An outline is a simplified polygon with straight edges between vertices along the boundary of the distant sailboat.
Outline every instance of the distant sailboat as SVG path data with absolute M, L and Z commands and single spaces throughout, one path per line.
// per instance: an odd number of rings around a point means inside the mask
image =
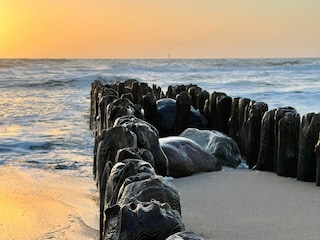
M 168 55 L 168 59 L 171 59 L 171 56 L 169 51 Z

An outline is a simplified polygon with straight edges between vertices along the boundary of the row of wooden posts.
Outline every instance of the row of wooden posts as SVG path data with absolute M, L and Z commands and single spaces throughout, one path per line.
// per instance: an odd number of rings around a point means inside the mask
M 280 176 L 292 177 L 302 181 L 315 182 L 318 187 L 320 184 L 320 113 L 309 113 L 301 117 L 293 107 L 288 106 L 269 110 L 267 103 L 259 102 L 246 98 L 232 98 L 225 93 L 217 92 L 210 93 L 194 84 L 184 85 L 169 86 L 165 95 L 160 87 L 154 85 L 150 87 L 145 83 L 134 80 L 123 81 L 108 85 L 120 96 L 125 96 L 131 100 L 136 106 L 144 109 L 144 116 L 145 120 L 153 124 L 156 117 L 156 100 L 163 98 L 168 98 L 179 99 L 179 94 L 188 93 L 190 100 L 182 103 L 191 106 L 198 110 L 207 120 L 206 129 L 217 130 L 226 134 L 233 138 L 237 143 L 243 157 L 245 158 L 250 169 L 266 171 L 273 171 Z M 106 107 L 113 99 L 104 99 L 105 94 L 103 92 L 97 93 L 90 92 L 97 95 L 90 98 L 99 100 L 91 103 L 91 113 L 90 126 L 92 130 L 104 128 L 106 123 L 104 119 L 96 120 L 99 112 L 105 111 Z M 179 134 L 186 126 L 178 122 L 175 124 L 185 126 L 182 128 L 177 127 L 175 134 Z M 177 115 L 181 112 L 177 110 Z M 93 85 L 98 84 L 95 81 Z M 177 116 L 176 119 L 182 119 Z

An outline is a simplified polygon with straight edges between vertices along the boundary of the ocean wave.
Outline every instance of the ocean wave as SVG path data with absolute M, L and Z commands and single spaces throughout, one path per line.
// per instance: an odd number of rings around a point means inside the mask
M 277 59 L 273 59 L 272 61 L 266 61 L 266 65 L 269 66 L 284 66 L 297 65 L 301 64 L 301 61 L 296 59 L 294 60 Z
M 36 142 L 18 141 L 17 139 L 13 139 L 11 140 L 3 141 L 0 145 L 0 153 L 12 152 L 23 153 L 37 152 L 40 153 L 46 153 L 51 150 L 57 147 L 56 146 L 56 145 L 52 143 L 48 142 Z

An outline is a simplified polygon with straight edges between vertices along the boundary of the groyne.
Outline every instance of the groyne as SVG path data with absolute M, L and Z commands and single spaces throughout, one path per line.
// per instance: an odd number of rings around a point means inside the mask
M 98 81 L 92 82 L 91 98 L 90 129 L 98 136 L 102 129 L 107 126 L 106 115 L 107 105 L 117 98 L 124 96 L 131 100 L 137 113 L 139 108 L 143 109 L 145 121 L 155 125 L 157 113 L 157 101 L 164 98 L 177 99 L 177 108 L 175 126 L 170 129 L 159 129 L 160 136 L 177 135 L 190 125 L 187 111 L 192 107 L 198 111 L 206 120 L 206 124 L 199 124 L 201 128 L 223 132 L 233 138 L 238 145 L 242 155 L 246 160 L 250 169 L 266 171 L 273 171 L 281 176 L 295 177 L 299 180 L 312 182 L 316 181 L 316 174 L 317 164 L 315 148 L 318 140 L 320 129 L 320 113 L 309 113 L 301 117 L 292 105 L 268 110 L 268 103 L 260 102 L 246 98 L 232 98 L 225 93 L 215 92 L 210 93 L 195 84 L 169 86 L 166 92 L 156 85 L 150 86 L 133 79 L 104 86 Z M 183 93 L 188 93 L 186 98 Z
M 301 117 L 294 107 L 286 106 L 269 110 L 267 103 L 245 98 L 232 98 L 225 93 L 219 92 L 210 93 L 195 84 L 169 86 L 166 92 L 156 85 L 149 86 L 145 83 L 131 79 L 126 81 L 109 84 L 103 84 L 97 80 L 91 84 L 90 128 L 93 132 L 95 139 L 93 172 L 97 181 L 100 195 L 100 238 L 104 239 L 108 235 L 116 236 L 121 230 L 117 229 L 118 233 L 112 235 L 108 221 L 104 216 L 111 206 L 104 200 L 111 196 L 113 200 L 118 198 L 118 192 L 112 193 L 107 191 L 111 181 L 119 189 L 124 182 L 117 182 L 112 178 L 113 168 L 120 162 L 129 159 L 140 159 L 149 163 L 148 168 L 154 168 L 154 173 L 150 170 L 147 174 L 166 175 L 165 167 L 168 163 L 159 145 L 158 138 L 168 136 L 177 136 L 187 128 L 192 127 L 205 130 L 216 130 L 229 136 L 235 140 L 249 168 L 254 170 L 271 171 L 280 176 L 296 178 L 301 181 L 315 182 L 318 187 L 320 183 L 320 135 L 320 113 L 309 113 Z M 162 236 L 162 239 L 171 239 L 174 233 L 186 234 L 179 218 L 171 223 L 179 229 Z M 131 174 L 122 176 L 122 178 L 136 176 L 142 173 L 133 169 Z M 114 200 L 113 204 L 118 204 L 118 214 L 123 214 L 122 210 L 124 206 Z M 174 102 L 174 109 L 162 107 Z M 174 99 L 170 101 L 159 103 L 164 99 Z M 193 239 L 202 239 L 192 233 Z M 125 154 L 119 155 L 119 151 L 125 150 Z M 148 229 L 142 229 L 143 234 L 147 233 Z M 136 149 L 144 149 L 143 153 Z M 174 212 L 179 210 L 173 207 Z M 154 234 L 152 240 L 157 238 Z

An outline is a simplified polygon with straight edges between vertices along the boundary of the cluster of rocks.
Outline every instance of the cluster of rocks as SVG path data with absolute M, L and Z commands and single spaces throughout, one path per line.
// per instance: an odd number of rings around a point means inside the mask
M 294 108 L 286 107 L 268 110 L 268 104 L 245 98 L 232 98 L 225 93 L 215 92 L 210 94 L 194 84 L 169 86 L 165 95 L 159 86 L 152 86 L 135 80 L 106 84 L 97 80 L 92 83 L 91 94 L 90 127 L 94 133 L 95 139 L 93 172 L 98 186 L 100 197 L 100 237 L 106 239 L 167 239 L 202 239 L 192 233 L 184 231 L 178 194 L 173 186 L 163 176 L 182 177 L 199 172 L 220 170 L 222 166 L 239 167 L 245 158 L 248 168 L 275 172 L 281 176 L 295 177 L 304 181 L 315 181 L 320 186 L 320 114 L 310 113 L 303 116 L 300 122 L 300 116 Z M 134 218 L 134 224 L 127 224 Z

